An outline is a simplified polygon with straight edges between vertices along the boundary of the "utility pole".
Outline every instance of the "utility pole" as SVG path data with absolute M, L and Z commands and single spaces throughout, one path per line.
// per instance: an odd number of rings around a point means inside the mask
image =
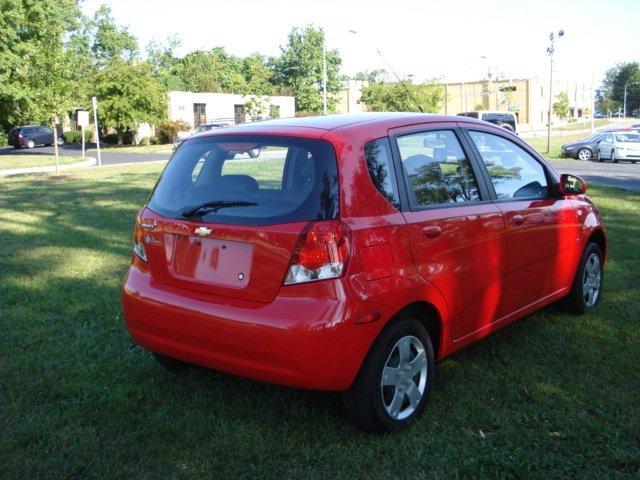
M 323 99 L 323 114 L 327 116 L 327 71 L 326 48 L 326 36 L 323 30 L 322 32 L 323 36 L 322 50 L 323 48 L 323 73 L 322 77 Z M 353 30 L 347 30 L 346 33 L 357 34 L 357 31 Z
M 94 122 L 96 139 L 97 149 L 98 162 L 98 166 L 101 166 L 101 155 L 100 148 L 99 131 L 97 119 L 97 110 L 98 106 L 97 103 L 97 99 L 94 95 L 94 97 L 92 97 L 92 104 L 94 116 Z
M 550 45 L 547 49 L 550 59 L 550 75 L 549 96 L 548 119 L 548 125 L 547 146 L 546 153 L 549 154 L 550 152 L 551 123 L 552 114 L 553 98 L 553 56 L 555 51 L 555 47 L 554 43 L 555 39 L 555 32 L 551 32 L 549 37 L 550 41 Z M 564 36 L 564 30 L 561 29 L 557 32 L 558 38 Z

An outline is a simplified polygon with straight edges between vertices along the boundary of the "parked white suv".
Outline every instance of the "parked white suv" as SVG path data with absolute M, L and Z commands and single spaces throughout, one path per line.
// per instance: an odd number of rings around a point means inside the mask
M 477 119 L 489 122 L 502 127 L 513 132 L 517 132 L 517 117 L 513 112 L 505 111 L 498 111 L 480 110 L 477 111 L 458 113 L 457 116 L 463 116 Z

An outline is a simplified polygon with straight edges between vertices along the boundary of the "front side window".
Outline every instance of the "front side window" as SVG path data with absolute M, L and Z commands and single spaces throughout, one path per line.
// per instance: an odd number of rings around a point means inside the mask
M 336 219 L 338 212 L 338 180 L 335 153 L 330 143 L 318 140 L 265 136 L 228 136 L 224 135 L 188 139 L 176 152 L 165 169 L 150 199 L 148 207 L 159 214 L 170 218 L 196 220 L 244 225 L 266 225 L 302 221 Z
M 543 166 L 530 154 L 510 140 L 500 136 L 479 131 L 469 131 L 470 136 L 478 149 L 489 174 L 498 199 L 525 198 L 543 198 L 549 195 L 549 187 Z
M 371 180 L 376 188 L 394 207 L 399 208 L 400 206 L 394 169 L 393 169 L 391 153 L 388 138 L 383 138 L 368 143 L 364 146 L 366 163 Z
M 413 204 L 419 206 L 427 206 L 439 204 L 448 204 L 479 201 L 480 199 L 477 183 L 470 164 L 454 132 L 449 130 L 421 132 L 398 137 L 397 141 L 404 172 L 408 181 L 409 196 Z
M 636 134 L 631 134 L 623 133 L 621 134 L 615 134 L 615 138 L 616 142 L 621 143 L 640 143 L 640 135 Z

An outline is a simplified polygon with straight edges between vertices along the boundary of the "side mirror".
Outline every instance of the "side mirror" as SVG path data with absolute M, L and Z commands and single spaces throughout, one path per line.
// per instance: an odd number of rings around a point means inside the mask
M 575 175 L 569 174 L 562 174 L 560 178 L 560 183 L 558 187 L 560 195 L 564 196 L 573 195 L 580 195 L 586 193 L 588 189 L 587 183 L 581 178 Z

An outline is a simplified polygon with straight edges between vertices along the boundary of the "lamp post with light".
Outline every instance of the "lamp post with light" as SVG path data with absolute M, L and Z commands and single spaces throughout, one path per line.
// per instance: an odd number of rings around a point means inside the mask
M 553 96 L 553 57 L 555 50 L 555 38 L 556 34 L 555 32 L 551 32 L 549 37 L 550 41 L 550 45 L 547 49 L 550 59 L 550 76 L 549 97 L 548 120 L 547 150 L 546 151 L 547 155 L 550 151 L 551 123 L 552 112 Z M 557 33 L 558 38 L 563 37 L 564 35 L 564 30 L 560 29 Z

